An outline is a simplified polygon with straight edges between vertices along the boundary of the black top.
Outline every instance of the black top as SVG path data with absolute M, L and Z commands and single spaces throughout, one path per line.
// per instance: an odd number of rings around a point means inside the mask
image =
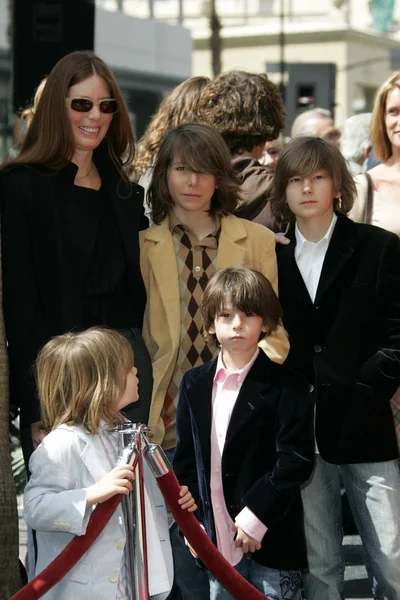
M 146 299 L 145 289 L 140 270 L 138 230 L 148 226 L 143 207 L 143 188 L 125 181 L 108 156 L 108 151 L 99 149 L 94 152 L 94 161 L 101 176 L 102 186 L 101 193 L 74 185 L 77 167 L 73 162 L 57 172 L 38 166 L 20 166 L 0 171 L 2 223 L 3 304 L 10 365 L 10 385 L 11 403 L 21 407 L 21 421 L 23 426 L 39 420 L 40 414 L 32 368 L 39 350 L 51 337 L 89 325 L 99 324 L 121 328 L 137 326 L 141 330 Z M 100 324 L 93 301 L 86 302 L 91 295 L 104 296 L 103 292 L 110 292 Z
M 79 197 L 79 201 L 92 203 L 94 197 L 96 215 L 93 216 L 98 219 L 98 230 L 84 289 L 82 320 L 82 328 L 100 325 L 119 329 L 139 326 L 139 321 L 135 315 L 135 311 L 127 291 L 127 269 L 121 239 L 107 193 L 103 186 L 97 191 L 90 188 L 77 187 L 76 192 Z

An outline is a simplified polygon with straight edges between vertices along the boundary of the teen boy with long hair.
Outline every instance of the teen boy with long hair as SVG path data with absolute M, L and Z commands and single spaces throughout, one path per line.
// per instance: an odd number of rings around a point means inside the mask
M 273 208 L 279 221 L 290 224 L 286 235 L 292 242 L 278 251 L 279 285 L 284 324 L 288 331 L 291 347 L 286 364 L 307 377 L 315 402 L 316 464 L 312 477 L 302 490 L 309 569 L 303 580 L 307 600 L 342 600 L 343 594 L 344 560 L 342 546 L 343 537 L 340 484 L 342 478 L 366 554 L 366 563 L 375 597 L 379 600 L 400 600 L 400 479 L 396 438 L 390 401 L 400 382 L 400 241 L 396 235 L 374 226 L 355 223 L 345 216 L 351 209 L 356 187 L 340 151 L 332 144 L 321 139 L 305 137 L 295 139 L 286 146 L 277 164 Z

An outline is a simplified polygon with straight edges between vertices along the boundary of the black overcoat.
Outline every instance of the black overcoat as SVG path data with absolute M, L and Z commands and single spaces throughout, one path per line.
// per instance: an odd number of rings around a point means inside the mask
M 2 223 L 3 304 L 10 365 L 10 401 L 21 408 L 21 422 L 23 427 L 41 419 L 33 374 L 33 367 L 38 351 L 51 337 L 76 328 L 81 323 L 84 288 L 95 244 L 99 221 L 99 211 L 93 210 L 90 202 L 96 202 L 96 195 L 89 196 L 87 202 L 78 202 L 74 195 L 74 183 L 77 167 L 73 162 L 56 173 L 42 167 L 26 166 L 11 167 L 0 172 L 0 190 Z M 146 298 L 139 262 L 138 230 L 147 226 L 143 208 L 143 188 L 125 183 L 103 149 L 94 152 L 94 159 L 112 206 L 125 255 L 128 291 L 134 310 L 136 324 L 141 328 Z
M 320 454 L 325 461 L 335 464 L 377 462 L 395 459 L 398 454 L 390 400 L 400 383 L 400 241 L 397 236 L 385 230 L 369 225 L 355 223 L 343 215 L 339 214 L 325 258 L 314 303 L 312 302 L 295 260 L 295 234 L 294 227 L 287 233 L 292 243 L 278 248 L 279 295 L 283 310 L 283 322 L 290 338 L 290 351 L 285 364 L 305 375 L 314 391 L 313 395 L 316 403 L 316 437 Z
M 288 369 L 271 361 L 261 350 L 241 387 L 230 419 L 221 464 L 221 472 L 226 506 L 233 521 L 245 505 L 268 527 L 260 550 L 252 554 L 255 560 L 269 568 L 294 570 L 304 568 L 306 564 L 300 485 L 311 476 L 314 454 L 313 410 L 307 383 L 302 377 Z M 174 462 L 174 470 L 181 484 L 189 487 L 199 507 L 198 516 L 215 544 L 216 538 L 210 491 L 210 444 L 212 413 L 212 389 L 217 359 L 187 372 L 182 381 L 177 412 L 177 444 Z

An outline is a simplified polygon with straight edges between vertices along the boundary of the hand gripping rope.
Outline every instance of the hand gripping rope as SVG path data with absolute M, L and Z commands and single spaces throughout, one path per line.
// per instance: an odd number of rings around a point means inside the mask
M 143 457 L 151 470 L 170 510 L 180 529 L 203 563 L 209 569 L 232 596 L 239 600 L 265 600 L 265 596 L 257 590 L 236 571 L 221 554 L 208 537 L 193 514 L 181 508 L 178 502 L 180 489 L 178 481 L 161 447 L 157 444 L 149 443 L 145 435 L 147 428 L 142 425 L 134 425 L 128 422 L 118 426 L 122 441 L 122 450 L 120 454 L 120 463 L 133 465 L 135 471 L 134 504 L 130 496 L 118 495 L 96 506 L 89 521 L 85 535 L 75 537 L 53 561 L 27 585 L 9 599 L 12 600 L 36 600 L 42 597 L 68 573 L 90 547 L 103 530 L 121 501 L 126 502 L 127 514 L 127 536 L 130 535 L 134 546 L 132 561 L 128 566 L 135 600 L 149 600 L 144 499 L 143 466 Z M 135 516 L 133 512 L 132 505 L 135 505 Z

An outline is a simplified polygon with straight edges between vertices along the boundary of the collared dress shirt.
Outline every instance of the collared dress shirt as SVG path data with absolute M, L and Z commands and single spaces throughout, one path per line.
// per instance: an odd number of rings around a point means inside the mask
M 179 349 L 175 366 L 165 397 L 162 415 L 165 428 L 165 435 L 162 448 L 167 449 L 176 447 L 175 429 L 176 411 L 179 394 L 179 389 L 183 376 L 189 369 L 203 364 L 211 360 L 217 352 L 217 346 L 213 348 L 207 345 L 202 334 L 202 321 L 200 309 L 201 298 L 208 281 L 216 270 L 219 238 L 221 229 L 219 221 L 214 231 L 201 240 L 184 224 L 172 213 L 169 216 L 169 225 L 175 250 L 177 266 L 180 302 L 180 319 L 181 327 L 180 332 Z
M 334 214 L 330 225 L 326 233 L 322 239 L 315 243 L 306 239 L 299 230 L 296 223 L 295 230 L 296 241 L 295 256 L 296 262 L 312 301 L 314 303 L 316 294 L 325 257 L 333 232 L 338 216 Z
M 231 372 L 226 369 L 222 359 L 222 351 L 218 356 L 216 372 L 214 377 L 212 395 L 211 457 L 211 475 L 210 482 L 212 507 L 213 511 L 218 549 L 233 567 L 239 563 L 243 556 L 242 548 L 236 548 L 234 544 L 235 533 L 231 530 L 234 522 L 230 516 L 225 503 L 221 470 L 221 461 L 227 432 L 230 420 L 242 383 L 249 372 L 259 352 L 258 348 L 248 363 L 240 370 Z M 261 542 L 268 528 L 246 507 L 236 516 L 236 522 L 248 535 Z

